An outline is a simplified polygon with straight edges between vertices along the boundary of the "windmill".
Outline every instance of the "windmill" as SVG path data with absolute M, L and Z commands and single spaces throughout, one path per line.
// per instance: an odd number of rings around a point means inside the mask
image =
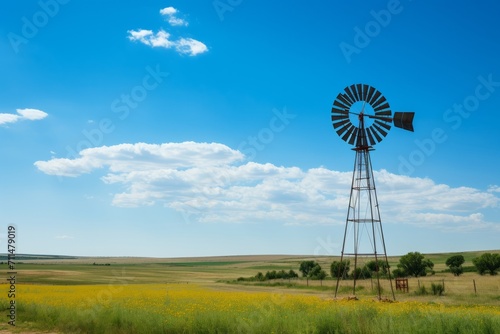
M 374 150 L 373 146 L 381 141 L 388 133 L 393 123 L 395 127 L 413 132 L 413 123 L 414 112 L 397 112 L 393 115 L 388 102 L 381 92 L 371 86 L 364 84 L 354 84 L 345 88 L 343 92 L 339 93 L 333 104 L 331 115 L 333 126 L 339 136 L 350 145 L 354 145 L 355 158 L 350 196 L 344 234 L 340 263 L 338 267 L 337 280 L 335 292 L 336 298 L 339 288 L 339 283 L 341 279 L 346 277 L 346 268 L 343 264 L 348 258 L 354 260 L 353 267 L 353 295 L 356 295 L 356 283 L 363 275 L 363 269 L 360 265 L 361 258 L 374 259 L 378 298 L 381 299 L 382 289 L 380 283 L 381 270 L 388 277 L 393 299 L 395 300 L 385 244 L 371 161 L 369 152 Z M 352 245 L 347 245 L 347 239 L 352 237 Z

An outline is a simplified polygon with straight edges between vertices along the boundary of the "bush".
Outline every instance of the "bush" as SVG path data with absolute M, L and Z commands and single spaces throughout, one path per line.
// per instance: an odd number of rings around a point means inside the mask
M 367 279 L 372 277 L 372 273 L 366 266 L 362 268 L 357 268 L 351 272 L 351 277 L 354 279 Z
M 344 279 L 348 277 L 349 271 L 350 261 L 348 260 L 347 260 L 340 261 L 333 261 L 331 264 L 330 271 L 332 279 L 333 278 L 342 278 Z
M 424 258 L 424 256 L 418 252 L 411 252 L 401 257 L 397 266 L 400 270 L 404 271 L 407 275 L 417 277 L 422 276 L 426 276 L 429 271 L 434 275 L 434 271 L 432 271 L 434 265 L 432 261 Z
M 433 295 L 437 295 L 442 296 L 444 292 L 444 285 L 442 284 L 436 284 L 432 283 L 431 286 L 431 288 Z
M 380 274 L 385 275 L 388 273 L 388 270 L 390 267 L 387 262 L 382 260 L 377 260 L 379 261 L 372 260 L 366 264 L 366 267 L 372 272 L 377 272 L 377 270 Z
M 463 272 L 462 264 L 465 262 L 463 255 L 454 255 L 446 260 L 446 264 L 450 269 L 451 273 L 453 273 L 455 277 L 456 276 L 460 276 Z
M 400 269 L 396 269 L 392 271 L 392 275 L 397 278 L 402 278 L 407 276 L 407 275 L 404 270 Z
M 491 275 L 496 275 L 500 266 L 500 254 L 484 253 L 480 257 L 472 259 L 472 261 L 480 275 L 483 275 L 487 273 Z
M 419 286 L 417 290 L 415 292 L 416 295 L 427 295 L 428 293 L 426 287 L 424 285 L 420 285 L 422 286 Z

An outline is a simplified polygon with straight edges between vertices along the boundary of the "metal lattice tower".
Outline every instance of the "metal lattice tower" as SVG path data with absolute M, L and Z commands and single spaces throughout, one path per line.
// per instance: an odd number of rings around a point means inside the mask
M 352 294 L 355 295 L 357 281 L 362 278 L 364 268 L 361 264 L 361 259 L 370 259 L 375 261 L 376 288 L 379 300 L 382 296 L 381 277 L 380 271 L 384 272 L 389 281 L 392 297 L 395 301 L 395 296 L 388 261 L 377 196 L 370 155 L 370 151 L 374 150 L 373 146 L 384 138 L 390 129 L 393 122 L 396 127 L 413 132 L 412 120 L 413 122 L 414 112 L 395 112 L 393 117 L 388 102 L 379 91 L 369 85 L 357 84 L 345 88 L 343 92 L 338 95 L 332 107 L 332 120 L 334 129 L 343 140 L 356 147 L 352 148 L 356 152 L 353 172 L 351 190 L 345 227 L 340 263 L 344 263 L 349 259 L 353 259 L 353 281 Z M 345 267 L 339 264 L 338 269 L 335 296 L 337 296 L 340 281 L 346 277 Z M 352 115 L 356 115 L 359 126 L 355 126 L 351 120 Z M 372 124 L 365 124 L 367 120 Z

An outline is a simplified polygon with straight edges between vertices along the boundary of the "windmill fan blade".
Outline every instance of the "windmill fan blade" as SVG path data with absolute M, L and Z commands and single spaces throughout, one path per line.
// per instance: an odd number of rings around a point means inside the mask
M 370 87 L 369 85 L 363 84 L 362 95 L 363 101 L 366 101 L 367 99 L 368 92 Z
M 367 93 L 365 102 L 366 100 L 369 104 L 369 102 L 372 98 L 375 91 L 375 88 L 371 86 L 370 85 Z
M 333 105 L 338 108 L 343 110 L 347 108 L 347 110 L 350 106 L 343 103 L 342 102 L 338 97 L 334 102 Z
M 345 119 L 341 121 L 335 122 L 333 124 L 334 129 L 336 129 L 341 126 L 348 124 L 350 124 L 350 119 L 348 118 Z
M 392 113 L 391 110 L 385 110 L 383 111 L 379 111 L 375 113 L 377 117 L 378 116 L 391 116 Z
M 393 119 L 393 118 L 385 116 L 371 115 L 364 115 L 372 119 L 380 120 L 388 123 L 392 123 Z
M 354 103 L 350 101 L 349 100 L 348 98 L 347 95 L 343 94 L 339 94 L 337 98 L 343 103 L 347 106 L 349 107 L 350 106 Z
M 348 116 L 346 115 L 342 115 L 344 114 L 340 115 L 335 114 L 331 116 L 331 118 L 333 122 L 341 120 L 344 120 L 348 118 Z
M 349 113 L 348 109 L 344 108 L 340 109 L 336 107 L 332 107 L 332 115 L 339 115 L 337 116 L 344 115 L 345 117 L 349 117 Z
M 389 131 L 391 127 L 390 124 L 386 123 L 383 122 L 379 120 L 375 120 L 375 122 L 374 123 L 385 128 L 385 129 Z
M 338 130 L 336 131 L 339 136 L 340 136 L 347 130 L 348 130 L 349 127 L 354 127 L 350 122 L 350 120 L 348 123 Z
M 355 141 L 358 136 L 359 129 L 356 126 L 352 135 L 349 139 L 349 142 L 347 142 L 351 145 L 353 145 Z
M 383 95 L 381 98 L 376 101 L 376 102 L 371 105 L 374 110 L 379 110 L 378 107 L 386 102 L 386 99 Z
M 382 141 L 382 137 L 380 137 L 380 136 L 376 131 L 375 132 L 372 127 L 368 128 L 369 131 L 370 129 L 376 139 L 378 141 L 376 142 L 380 142 Z
M 381 95 L 381 92 L 377 90 L 370 100 L 371 101 L 367 101 L 369 105 L 370 104 L 372 106 L 374 105 L 375 101 L 377 101 Z
M 414 131 L 413 124 L 412 124 L 414 116 L 414 112 L 396 112 L 395 111 L 393 120 L 396 127 L 404 129 L 412 132 Z
M 375 145 L 376 143 L 370 130 L 372 129 L 368 128 L 366 131 L 367 136 L 368 134 L 368 140 L 369 138 L 370 145 Z
M 371 126 L 378 131 L 375 132 L 374 130 L 375 134 L 377 132 L 380 133 L 384 138 L 387 134 L 387 131 L 386 131 L 376 124 L 375 123 Z
M 351 125 L 351 126 L 348 130 L 344 135 L 342 138 L 343 140 L 347 142 L 349 137 L 356 128 L 355 126 Z
M 348 95 L 352 97 L 351 98 L 355 101 L 359 101 L 359 100 L 356 89 L 354 84 L 350 86 L 349 85 L 348 93 L 349 91 Z
M 375 112 L 377 112 L 387 109 L 391 108 L 390 107 L 388 102 L 386 102 L 380 105 L 375 108 L 374 109 Z
M 356 86 L 358 94 L 359 100 L 359 101 L 363 101 L 362 90 L 362 84 L 357 84 Z

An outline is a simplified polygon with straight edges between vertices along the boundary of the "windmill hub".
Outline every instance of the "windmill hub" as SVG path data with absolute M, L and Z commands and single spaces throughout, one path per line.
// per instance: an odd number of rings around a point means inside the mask
M 373 115 L 374 113 L 373 108 L 365 102 L 361 101 L 358 101 L 353 104 L 350 109 L 351 111 L 349 114 L 349 118 L 352 124 L 358 125 L 362 118 L 366 115 Z M 363 119 L 365 127 L 368 127 L 372 125 L 374 121 L 374 119 L 368 117 L 364 117 L 364 119 Z

